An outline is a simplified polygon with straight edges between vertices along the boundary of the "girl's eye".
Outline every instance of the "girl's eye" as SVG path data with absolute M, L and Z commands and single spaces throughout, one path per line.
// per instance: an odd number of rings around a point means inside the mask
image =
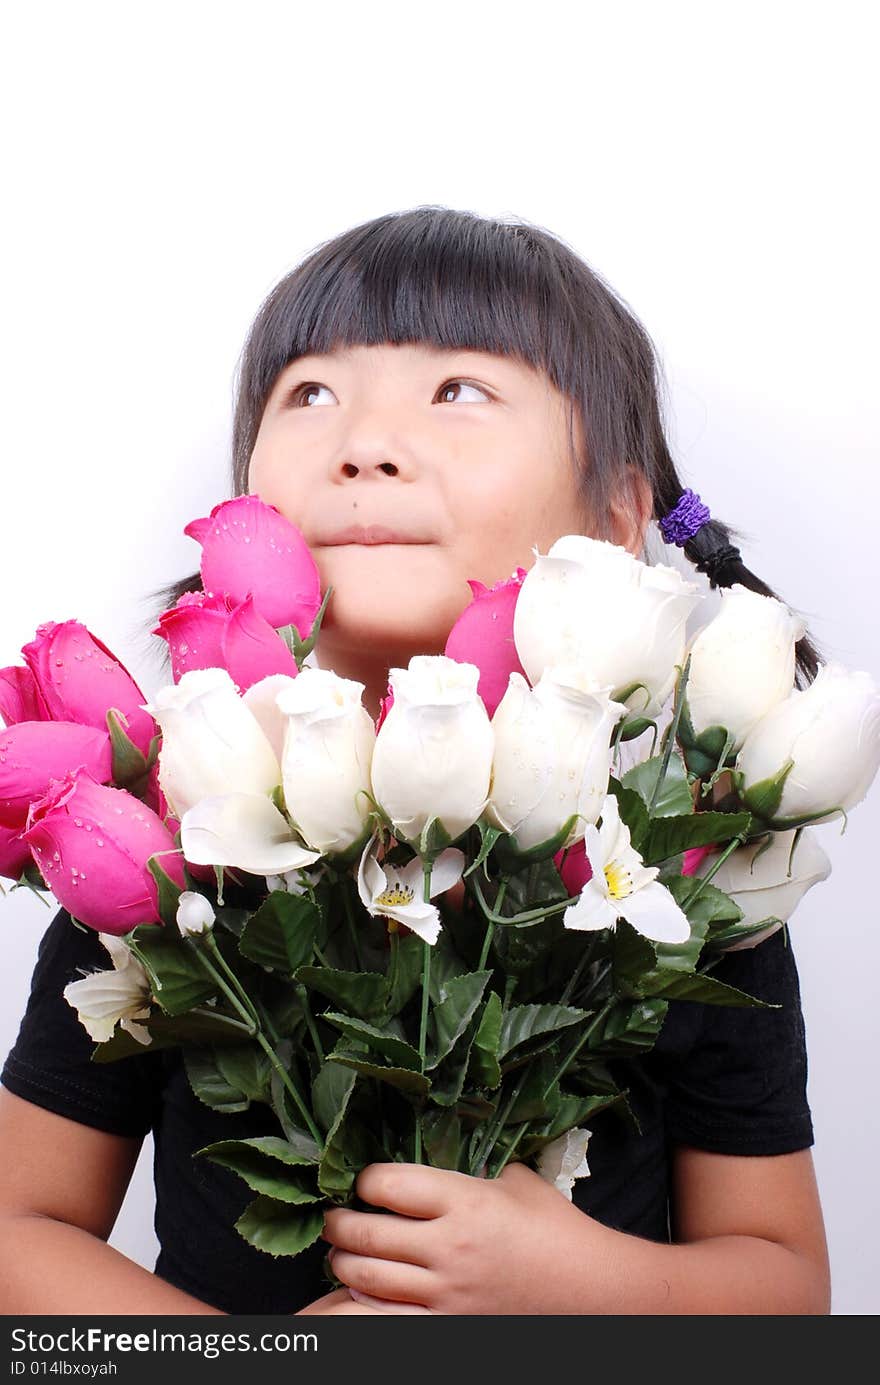
M 295 388 L 289 397 L 289 403 L 295 407 L 304 407 L 307 400 L 313 395 L 319 394 L 323 389 L 332 395 L 332 391 L 327 387 L 319 383 L 306 383 Z M 329 401 L 322 401 L 325 403 Z
M 452 402 L 447 397 L 452 391 L 463 388 L 467 390 L 477 391 L 485 399 L 489 399 L 490 397 L 487 391 L 482 387 L 463 380 L 452 380 L 445 383 L 438 392 L 438 397 L 440 402 Z M 480 402 L 466 399 L 463 402 Z

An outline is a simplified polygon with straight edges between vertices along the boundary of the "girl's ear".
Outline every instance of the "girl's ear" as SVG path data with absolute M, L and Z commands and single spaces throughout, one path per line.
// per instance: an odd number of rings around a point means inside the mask
M 653 513 L 653 495 L 649 482 L 641 471 L 627 467 L 621 493 L 609 503 L 611 522 L 611 541 L 625 548 L 637 557 L 643 548 L 645 533 Z

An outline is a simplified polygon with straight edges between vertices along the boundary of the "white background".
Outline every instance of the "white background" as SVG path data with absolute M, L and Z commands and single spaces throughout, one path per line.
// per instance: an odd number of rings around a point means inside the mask
M 669 377 L 671 443 L 683 474 L 722 518 L 747 531 L 750 564 L 807 618 L 826 655 L 879 677 L 876 517 L 878 501 L 876 132 L 875 77 L 866 5 L 477 3 L 458 7 L 153 4 L 149 8 L 81 3 L 38 5 L 7 13 L 0 101 L 5 137 L 2 279 L 3 487 L 0 664 L 13 663 L 41 620 L 81 619 L 119 655 L 151 696 L 160 681 L 138 605 L 149 589 L 193 570 L 199 550 L 181 528 L 226 495 L 233 372 L 246 330 L 265 292 L 311 248 L 361 220 L 426 202 L 531 220 L 562 236 L 629 301 L 657 342 Z M 792 926 L 807 1024 L 816 1163 L 831 1250 L 835 1313 L 874 1313 L 880 1304 L 880 1212 L 876 1180 L 879 945 L 876 874 L 880 797 L 877 787 L 840 837 L 836 825 L 820 829 L 835 872 L 804 901 Z M 4 939 L 0 1047 L 4 1055 L 16 1035 L 39 939 L 51 913 L 24 890 L 0 903 Z M 150 1268 L 156 1258 L 147 1147 L 111 1241 Z

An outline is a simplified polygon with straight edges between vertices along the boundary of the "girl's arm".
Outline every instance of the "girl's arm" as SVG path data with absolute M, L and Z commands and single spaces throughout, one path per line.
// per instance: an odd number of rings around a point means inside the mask
M 109 1134 L 50 1112 L 0 1087 L 0 1314 L 225 1315 L 222 1311 L 179 1289 L 107 1244 L 138 1157 L 142 1139 Z M 367 1315 L 375 1310 L 353 1302 L 346 1291 L 334 1291 L 301 1310 L 310 1315 Z
M 398 1215 L 371 1214 L 340 1209 L 327 1213 L 325 1237 L 333 1243 L 332 1262 L 335 1274 L 353 1289 L 381 1299 L 414 1302 L 445 1314 L 827 1314 L 830 1310 L 829 1271 L 822 1218 L 809 1149 L 773 1157 L 735 1157 L 679 1147 L 675 1155 L 675 1244 L 662 1244 L 610 1229 L 577 1209 L 552 1186 L 523 1165 L 508 1165 L 500 1179 L 490 1181 L 416 1165 L 378 1164 L 364 1170 L 357 1183 L 361 1198 Z
M 119 1314 L 218 1315 L 222 1312 L 173 1286 L 107 1244 L 138 1157 L 141 1139 L 109 1134 L 52 1113 L 0 1087 L 0 1312 L 7 1314 Z

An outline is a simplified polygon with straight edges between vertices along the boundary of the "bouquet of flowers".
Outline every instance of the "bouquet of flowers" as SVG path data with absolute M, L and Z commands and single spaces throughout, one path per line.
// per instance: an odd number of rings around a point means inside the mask
M 187 594 L 159 618 L 174 678 L 149 702 L 114 655 L 75 620 L 40 626 L 20 665 L 0 671 L 0 873 L 22 887 L 51 891 L 77 924 L 99 931 L 113 966 L 67 985 L 65 996 L 96 1043 L 93 1061 L 114 1061 L 146 1047 L 180 1046 L 193 1092 L 221 1113 L 265 1102 L 277 1116 L 277 1135 L 219 1141 L 198 1152 L 234 1171 L 256 1195 L 236 1225 L 243 1238 L 270 1255 L 295 1255 L 320 1235 L 325 1207 L 350 1202 L 357 1172 L 372 1161 L 407 1160 L 496 1177 L 510 1160 L 528 1160 L 570 1197 L 574 1178 L 587 1174 L 588 1121 L 612 1104 L 635 1119 L 609 1065 L 652 1048 L 672 998 L 743 1007 L 764 1004 L 711 975 L 725 949 L 755 946 L 785 924 L 803 893 L 831 869 L 811 825 L 834 820 L 863 799 L 880 763 L 880 691 L 869 675 L 828 663 L 806 690 L 794 690 L 794 648 L 804 626 L 782 603 L 736 587 L 722 593 L 719 614 L 687 641 L 686 626 L 702 595 L 673 568 L 646 565 L 615 545 L 572 534 L 489 590 L 478 582 L 441 655 L 421 655 L 392 670 L 377 723 L 362 704 L 363 686 L 314 664 L 328 598 L 302 534 L 253 494 L 220 504 L 184 531 L 202 543 L 202 591 Z M 624 770 L 625 742 L 652 745 Z

